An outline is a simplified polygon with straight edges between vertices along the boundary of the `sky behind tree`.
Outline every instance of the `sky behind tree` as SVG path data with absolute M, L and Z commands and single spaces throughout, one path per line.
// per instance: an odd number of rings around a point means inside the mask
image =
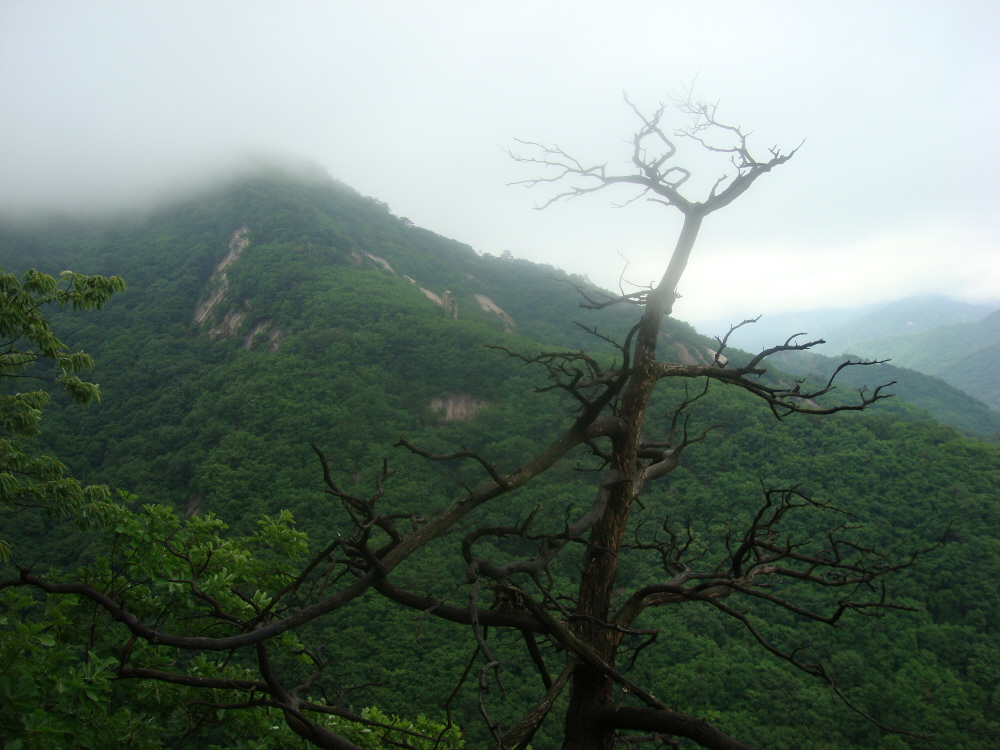
M 886 301 L 917 293 L 941 293 L 970 301 L 1000 304 L 1000 224 L 995 173 L 1000 165 L 1000 6 L 993 2 L 382 2 L 64 2 L 0 0 L 0 209 L 113 210 L 147 203 L 165 191 L 207 178 L 251 153 L 313 160 L 342 182 L 388 203 L 396 214 L 483 252 L 512 254 L 582 274 L 609 288 L 621 277 L 642 285 L 660 277 L 681 220 L 665 206 L 641 201 L 615 209 L 633 194 L 610 190 L 535 211 L 554 191 L 508 185 L 538 173 L 511 160 L 504 149 L 523 152 L 515 138 L 558 145 L 584 162 L 627 170 L 636 119 L 621 94 L 646 111 L 693 84 L 696 95 L 719 103 L 718 118 L 753 131 L 750 144 L 765 157 L 770 146 L 802 150 L 730 207 L 708 218 L 682 287 L 676 314 L 693 322 Z M 693 155 L 695 200 L 725 167 Z

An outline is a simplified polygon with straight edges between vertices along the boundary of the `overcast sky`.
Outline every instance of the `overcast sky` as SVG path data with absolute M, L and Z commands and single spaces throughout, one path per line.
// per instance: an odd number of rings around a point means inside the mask
M 640 284 L 661 277 L 680 219 L 666 206 L 644 202 L 613 208 L 632 194 L 607 191 L 535 212 L 552 191 L 507 185 L 537 173 L 504 154 L 518 138 L 557 144 L 583 161 L 626 170 L 636 118 L 622 101 L 622 91 L 646 111 L 696 78 L 696 94 L 719 103 L 719 118 L 753 131 L 751 145 L 766 156 L 767 147 L 805 145 L 790 162 L 762 179 L 732 206 L 708 217 L 682 287 L 676 314 L 694 322 L 833 306 L 849 306 L 931 292 L 1000 305 L 1000 42 L 1000 2 L 847 2 L 378 2 L 61 2 L 0 0 L 0 208 L 124 206 L 212 170 L 246 152 L 280 153 L 314 160 L 336 177 L 423 226 L 494 255 L 504 250 L 615 286 L 627 257 L 627 278 Z M 697 161 L 709 185 L 723 167 Z

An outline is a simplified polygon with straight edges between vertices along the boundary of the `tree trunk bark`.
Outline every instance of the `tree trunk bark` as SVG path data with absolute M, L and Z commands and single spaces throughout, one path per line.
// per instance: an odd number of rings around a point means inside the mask
M 647 406 L 658 380 L 656 369 L 657 340 L 663 316 L 671 311 L 676 295 L 676 289 L 701 224 L 701 215 L 694 212 L 687 215 L 668 267 L 659 285 L 649 293 L 639 330 L 635 338 L 631 375 L 621 400 L 619 414 L 626 428 L 613 440 L 610 470 L 624 477 L 611 490 L 604 515 L 592 530 L 583 565 L 576 613 L 592 619 L 578 620 L 572 624 L 573 631 L 590 645 L 607 664 L 614 666 L 618 636 L 616 632 L 596 624 L 594 620 L 606 622 L 609 617 L 620 548 L 627 525 L 632 501 L 642 484 L 641 470 L 637 458 Z M 589 665 L 581 664 L 574 669 L 563 750 L 614 750 L 614 730 L 601 729 L 596 719 L 612 706 L 612 687 L 610 679 Z

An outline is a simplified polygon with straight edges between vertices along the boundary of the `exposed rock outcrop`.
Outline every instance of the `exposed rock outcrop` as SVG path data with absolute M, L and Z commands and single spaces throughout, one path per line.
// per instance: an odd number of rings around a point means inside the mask
M 207 331 L 209 338 L 213 340 L 220 337 L 224 338 L 228 338 L 236 335 L 247 314 L 248 300 L 244 300 L 244 310 L 231 311 L 226 314 L 220 322 Z
M 391 266 L 384 258 L 365 252 L 364 255 L 379 265 L 386 270 L 394 275 L 397 275 L 393 268 Z
M 678 341 L 672 333 L 661 332 L 661 340 L 673 348 L 676 354 L 677 361 L 686 365 L 711 365 L 715 362 L 716 350 L 690 343 L 686 344 Z M 720 363 L 723 367 L 728 363 L 728 358 L 720 355 Z
M 283 336 L 282 331 L 276 327 L 270 330 L 267 334 L 271 351 L 275 351 L 279 348 L 281 340 Z
M 247 226 L 243 226 L 234 233 L 229 245 L 229 251 L 225 258 L 218 264 L 210 279 L 209 287 L 215 287 L 207 299 L 197 305 L 194 315 L 194 323 L 201 324 L 205 322 L 223 300 L 228 289 L 228 281 L 225 268 L 238 259 L 249 244 L 249 231 Z M 220 323 L 213 331 L 224 324 Z M 242 322 L 242 317 L 236 326 Z M 235 313 L 230 313 L 227 318 Z M 212 332 L 208 332 L 211 337 Z
M 352 264 L 359 268 L 364 268 L 368 260 L 379 267 L 397 277 L 398 275 L 389 263 L 384 258 L 365 251 L 360 251 L 354 249 L 347 255 Z
M 436 294 L 427 289 L 421 287 L 421 292 L 427 296 L 430 300 L 443 307 L 443 302 L 441 298 Z
M 678 359 L 682 364 L 689 365 L 698 365 L 707 364 L 700 358 L 692 355 L 687 348 L 687 347 L 679 342 L 674 341 L 672 344 L 677 354 Z
M 440 422 L 462 421 L 471 419 L 481 410 L 489 406 L 489 402 L 464 392 L 453 392 L 432 399 L 428 407 Z
M 717 364 L 722 367 L 726 367 L 728 365 L 729 359 L 727 356 L 720 354 L 715 350 L 711 349 L 708 349 L 708 352 L 711 358 L 710 364 L 715 364 L 717 359 Z
M 514 319 L 489 298 L 484 295 L 476 294 L 475 297 L 481 308 L 485 311 L 496 315 L 502 323 L 505 331 L 511 332 L 516 326 Z
M 214 320 L 219 321 L 209 327 L 205 333 L 211 340 L 236 336 L 250 313 L 250 303 L 248 299 L 243 299 L 237 308 L 229 309 L 219 320 L 217 317 L 223 304 L 229 302 L 229 307 L 233 303 L 227 300 L 229 285 L 226 269 L 239 259 L 249 244 L 249 231 L 247 226 L 243 226 L 234 233 L 229 244 L 229 251 L 223 260 L 215 268 L 206 288 L 207 298 L 197 305 L 194 315 L 194 323 L 207 327 Z M 255 338 L 266 334 L 271 351 L 278 349 L 281 333 L 277 328 L 272 328 L 271 320 L 262 320 L 254 325 L 250 331 L 245 335 L 243 344 L 246 349 L 252 348 Z
M 199 492 L 193 492 L 185 499 L 185 508 L 184 515 L 187 520 L 202 513 L 204 506 L 204 498 Z
M 451 292 L 446 290 L 441 297 L 443 310 L 444 309 L 445 316 L 454 319 L 458 319 L 458 305 Z
M 431 300 L 442 307 L 446 316 L 453 319 L 458 319 L 458 307 L 457 302 L 450 291 L 445 291 L 440 297 L 436 294 L 425 288 L 421 287 L 421 292 Z
M 271 328 L 272 320 L 266 319 L 257 323 L 247 334 L 244 338 L 244 348 L 251 349 L 258 336 L 266 336 L 269 343 L 269 348 L 272 352 L 278 349 L 281 336 L 281 332 L 277 327 Z

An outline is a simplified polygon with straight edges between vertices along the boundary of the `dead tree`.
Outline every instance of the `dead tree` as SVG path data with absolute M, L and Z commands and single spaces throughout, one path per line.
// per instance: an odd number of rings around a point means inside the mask
M 725 539 L 725 552 L 713 559 L 691 554 L 688 538 L 664 521 L 658 534 L 626 538 L 630 513 L 644 489 L 676 468 L 684 451 L 708 434 L 688 430 L 688 415 L 710 383 L 743 389 L 762 401 L 778 417 L 862 409 L 886 397 L 882 387 L 858 393 L 854 402 L 823 405 L 841 369 L 872 363 L 847 361 L 817 390 L 770 385 L 763 378 L 765 357 L 779 352 L 805 350 L 821 342 L 794 343 L 794 337 L 753 357 L 744 366 L 728 366 L 722 353 L 730 336 L 723 337 L 711 365 L 690 365 L 660 361 L 656 352 L 663 317 L 671 313 L 681 278 L 705 216 L 732 203 L 759 179 L 794 156 L 772 147 L 763 161 L 751 154 L 745 132 L 716 120 L 716 107 L 687 99 L 679 107 L 692 120 L 687 128 L 668 133 L 663 124 L 666 105 L 647 116 L 631 105 L 642 124 L 631 140 L 631 171 L 612 174 L 604 164 L 587 166 L 557 147 L 524 142 L 534 155 L 514 158 L 550 172 L 525 182 L 530 186 L 567 181 L 570 186 L 547 203 L 622 185 L 682 213 L 684 223 L 660 282 L 636 293 L 601 295 L 584 291 L 584 308 L 628 304 L 641 307 L 641 317 L 621 343 L 614 365 L 582 352 L 555 351 L 531 354 L 504 349 L 500 353 L 542 369 L 550 388 L 568 393 L 578 406 L 572 424 L 537 455 L 506 474 L 487 457 L 467 448 L 436 455 L 401 437 L 396 446 L 432 461 L 473 461 L 483 468 L 484 482 L 466 490 L 446 509 L 429 518 L 380 511 L 388 467 L 371 496 L 356 495 L 340 487 L 317 445 L 327 493 L 341 502 L 354 533 L 333 538 L 301 569 L 284 574 L 285 585 L 256 600 L 251 585 L 234 586 L 235 604 L 201 591 L 199 582 L 212 571 L 192 558 L 189 575 L 180 579 L 204 611 L 196 631 L 171 632 L 161 628 L 155 615 L 130 611 L 128 576 L 123 571 L 104 589 L 84 583 L 52 583 L 26 570 L 0 587 L 32 586 L 52 594 L 73 594 L 90 599 L 130 631 L 117 672 L 122 679 L 151 679 L 240 695 L 227 702 L 202 703 L 213 711 L 264 705 L 281 709 L 291 729 L 319 748 L 355 748 L 322 724 L 324 713 L 363 721 L 331 701 L 310 700 L 310 690 L 321 681 L 324 664 L 318 652 L 307 652 L 317 670 L 302 686 L 286 687 L 267 654 L 274 637 L 347 606 L 371 590 L 414 611 L 470 627 L 476 647 L 466 675 L 479 659 L 480 706 L 497 748 L 525 748 L 564 690 L 570 690 L 563 747 L 569 750 L 600 750 L 652 740 L 675 746 L 678 737 L 715 750 L 736 750 L 748 747 L 702 719 L 677 712 L 625 675 L 618 664 L 627 649 L 633 659 L 656 639 L 655 631 L 633 627 L 645 609 L 692 602 L 715 609 L 741 622 L 766 651 L 837 688 L 823 667 L 772 645 L 739 608 L 739 600 L 761 602 L 828 625 L 850 612 L 882 612 L 891 607 L 879 585 L 882 578 L 912 564 L 917 554 L 891 559 L 853 540 L 847 526 L 838 526 L 818 545 L 783 537 L 778 526 L 790 512 L 826 506 L 794 488 L 763 488 L 763 502 L 747 527 Z M 603 466 L 590 509 L 557 529 L 533 530 L 534 515 L 505 527 L 464 526 L 473 511 L 515 492 L 582 447 Z M 492 720 L 481 696 L 498 663 L 485 636 L 487 628 L 518 631 L 545 687 L 534 706 L 514 725 L 505 729 Z M 465 561 L 465 598 L 444 600 L 398 586 L 392 574 L 422 547 L 461 527 L 465 529 L 457 551 Z M 132 664 L 130 652 L 137 640 L 171 651 L 250 652 L 259 679 L 215 678 Z M 732 174 L 718 179 L 702 202 L 681 194 L 691 172 L 673 163 L 679 139 L 690 139 L 710 151 L 730 156 Z M 660 381 L 674 378 L 706 384 L 675 407 L 664 440 L 646 441 L 643 436 L 651 397 Z M 663 560 L 663 581 L 630 591 L 618 606 L 613 596 L 621 554 L 634 549 L 653 550 Z M 775 593 L 767 584 L 782 579 L 842 589 L 843 597 L 831 611 L 813 611 Z M 580 554 L 575 591 L 555 591 L 544 575 L 558 555 Z M 494 562 L 481 549 L 480 541 L 517 538 L 533 550 L 514 561 Z M 558 672 L 548 667 L 554 657 L 562 660 Z M 549 646 L 548 664 L 540 646 Z

